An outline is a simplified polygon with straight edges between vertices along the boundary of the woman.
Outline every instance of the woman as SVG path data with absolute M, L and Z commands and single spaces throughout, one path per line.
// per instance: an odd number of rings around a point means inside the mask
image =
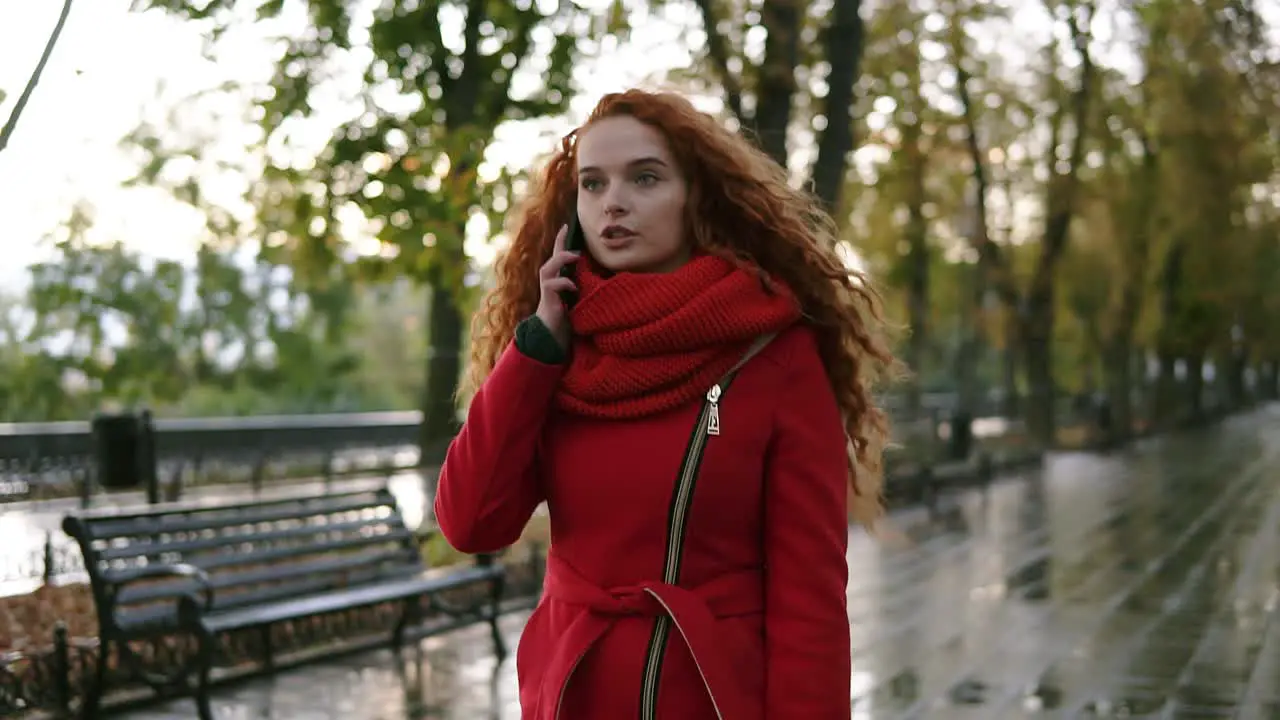
M 849 487 L 858 519 L 871 523 L 879 512 L 878 458 L 885 421 L 869 396 L 869 379 L 892 361 L 876 332 L 879 319 L 874 297 L 835 253 L 832 222 L 807 196 L 788 187 L 783 169 L 677 95 L 631 91 L 604 97 L 583 127 L 567 136 L 531 197 L 474 325 L 470 388 L 477 388 L 465 425 L 450 447 L 439 480 L 435 509 L 443 535 L 460 551 L 494 552 L 515 542 L 538 504 L 548 503 L 552 537 L 542 600 L 528 621 L 516 655 L 525 719 L 815 720 L 850 717 L 850 640 L 846 597 Z M 565 220 L 576 210 L 585 240 L 586 254 L 565 251 Z

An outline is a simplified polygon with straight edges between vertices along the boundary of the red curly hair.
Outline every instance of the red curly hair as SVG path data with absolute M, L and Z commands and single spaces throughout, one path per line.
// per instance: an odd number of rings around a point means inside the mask
M 822 359 L 843 416 L 849 444 L 852 517 L 870 529 L 883 513 L 881 456 L 888 433 L 887 415 L 875 404 L 870 387 L 896 364 L 886 342 L 879 297 L 863 275 L 847 266 L 838 253 L 836 224 L 813 195 L 790 187 L 784 169 L 742 137 L 732 133 L 679 94 L 634 90 L 603 96 L 583 126 L 565 136 L 526 199 L 511 243 L 496 260 L 496 285 L 485 295 L 472 322 L 470 366 L 460 394 L 470 397 L 489 374 L 521 321 L 535 312 L 540 295 L 537 271 L 551 253 L 556 234 L 575 207 L 577 138 L 582 131 L 603 118 L 627 115 L 662 132 L 687 180 L 686 226 L 697 248 L 787 284 L 799 299 L 805 319 L 815 330 Z

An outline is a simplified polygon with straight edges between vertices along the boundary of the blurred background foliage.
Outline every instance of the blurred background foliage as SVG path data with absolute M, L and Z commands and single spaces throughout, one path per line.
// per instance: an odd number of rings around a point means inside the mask
M 900 389 L 906 411 L 919 407 L 923 391 L 956 392 L 967 402 L 993 392 L 1041 438 L 1053 437 L 1055 404 L 1069 395 L 1105 395 L 1123 429 L 1139 411 L 1168 421 L 1201 413 L 1207 386 L 1228 400 L 1277 395 L 1280 301 L 1280 35 L 1257 0 L 617 0 L 593 3 L 523 0 L 135 0 L 135 11 L 170 14 L 201 27 L 212 58 L 236 27 L 289 20 L 304 31 L 280 37 L 268 84 L 230 84 L 186 102 L 186 110 L 234 106 L 255 130 L 235 160 L 207 155 L 207 139 L 183 123 L 183 107 L 171 108 L 122 139 L 139 162 L 134 184 L 163 188 L 205 218 L 205 240 L 190 262 L 158 261 L 131 249 L 127 238 L 90 243 L 95 208 L 83 202 L 45 239 L 51 258 L 32 267 L 26 291 L 0 293 L 0 420 L 80 419 L 104 405 L 146 403 L 164 414 L 196 415 L 420 408 L 424 411 L 423 440 L 431 446 L 452 435 L 459 415 L 452 395 L 465 359 L 466 327 L 506 215 L 525 190 L 528 171 L 496 162 L 492 150 L 505 128 L 565 118 L 580 87 L 580 68 L 641 37 L 653 23 L 674 24 L 695 62 L 654 80 L 693 93 L 783 164 L 837 215 L 849 254 L 880 283 L 891 319 L 907 328 L 897 349 L 915 373 Z M 208 189 L 211 177 L 237 176 L 245 191 L 233 204 Z M 319 125 L 324 143 L 300 141 Z

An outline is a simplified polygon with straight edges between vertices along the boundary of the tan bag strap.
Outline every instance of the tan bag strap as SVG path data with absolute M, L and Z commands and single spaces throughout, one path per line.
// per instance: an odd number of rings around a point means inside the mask
M 732 366 L 719 383 L 722 393 L 736 374 L 744 365 L 760 352 L 777 336 L 777 332 L 771 332 L 760 336 L 756 339 L 734 366 Z

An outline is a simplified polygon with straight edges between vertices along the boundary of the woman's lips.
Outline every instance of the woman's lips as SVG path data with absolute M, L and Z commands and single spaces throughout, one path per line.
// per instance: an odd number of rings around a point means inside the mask
M 601 242 L 604 247 L 611 250 L 618 250 L 626 247 L 632 243 L 639 235 L 633 234 L 610 236 L 601 236 Z

